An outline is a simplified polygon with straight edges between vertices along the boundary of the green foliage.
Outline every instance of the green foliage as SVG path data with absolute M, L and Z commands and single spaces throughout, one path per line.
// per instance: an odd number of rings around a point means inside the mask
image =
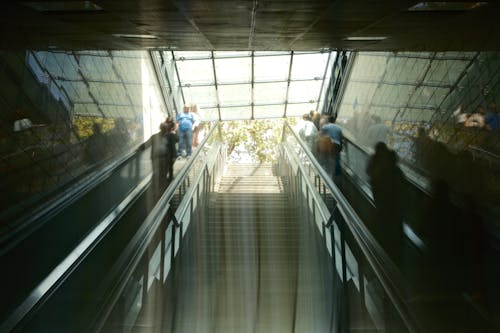
M 93 134 L 93 124 L 96 123 L 100 125 L 102 133 L 106 133 L 115 127 L 115 119 L 111 118 L 107 118 L 90 116 L 76 116 L 73 120 L 73 126 L 78 134 L 80 139 L 84 139 L 91 136 Z
M 270 162 L 275 161 L 277 157 L 277 153 L 276 149 L 281 140 L 284 119 L 268 119 L 264 120 L 256 120 L 230 121 L 222 123 L 222 136 L 228 147 L 228 156 L 241 144 L 248 152 L 254 161 L 259 162 Z

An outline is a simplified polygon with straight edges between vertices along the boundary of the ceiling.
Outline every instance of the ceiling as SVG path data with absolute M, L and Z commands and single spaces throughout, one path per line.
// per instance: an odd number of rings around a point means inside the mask
M 130 50 L 150 48 L 171 48 L 177 50 L 259 50 L 263 51 L 340 49 L 397 51 L 500 50 L 498 19 L 500 15 L 500 3 L 492 0 L 473 10 L 419 11 L 408 11 L 419 1 L 395 0 L 309 0 L 267 1 L 263 0 L 211 1 L 204 0 L 178 1 L 155 0 L 57 1 L 21 1 L 9 0 L 3 2 L 0 14 L 0 48 L 4 50 L 22 49 L 109 50 Z M 346 37 L 368 37 L 387 37 L 377 41 L 347 41 Z M 122 35 L 145 35 L 150 38 L 130 38 Z

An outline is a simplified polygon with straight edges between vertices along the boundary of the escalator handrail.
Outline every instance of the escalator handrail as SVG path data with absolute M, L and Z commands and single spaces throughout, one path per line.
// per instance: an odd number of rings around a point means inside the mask
M 4 322 L 0 323 L 0 332 L 9 332 L 20 324 L 31 314 L 37 311 L 58 289 L 78 267 L 97 245 L 110 231 L 124 213 L 146 189 L 151 180 L 151 174 L 142 180 L 106 217 L 97 224 L 71 252 L 48 274 L 15 309 Z
M 429 178 L 425 171 L 412 165 L 405 160 L 399 158 L 399 163 L 402 168 L 408 182 L 426 195 L 430 197 L 430 193 L 427 185 L 423 184 L 417 180 L 415 175 L 412 176 L 409 171 L 411 170 L 412 172 L 424 177 Z M 361 145 L 355 142 L 348 136 L 343 135 L 343 139 L 355 148 L 368 156 L 372 155 L 374 153 L 373 149 L 368 148 Z M 373 198 L 373 195 L 370 196 Z
M 2 228 L 9 228 L 9 230 L 4 232 L 0 237 L 0 255 L 4 254 L 28 237 L 52 217 L 56 215 L 89 192 L 113 174 L 117 170 L 142 151 L 142 143 L 139 147 L 135 147 L 126 152 L 123 156 L 98 170 L 94 167 L 79 176 L 77 181 L 71 186 L 60 193 L 54 195 L 40 206 L 32 209 L 23 208 L 29 212 Z M 8 220 L 7 216 L 8 212 L 2 212 L 0 215 L 2 219 Z
M 346 225 L 350 231 L 385 291 L 401 318 L 409 332 L 422 332 L 416 320 L 410 310 L 405 301 L 401 291 L 402 281 L 401 275 L 396 267 L 386 254 L 341 192 L 329 176 L 316 160 L 312 153 L 300 137 L 286 121 L 284 131 L 288 130 L 299 144 L 313 166 L 334 197 L 337 202 L 337 208 L 344 218 Z
M 219 127 L 218 122 L 213 125 L 211 129 L 199 146 L 199 147 L 190 160 L 181 170 L 160 198 L 146 218 L 139 229 L 134 235 L 109 273 L 106 278 L 102 281 L 101 286 L 114 286 L 102 298 L 103 300 L 101 308 L 96 311 L 97 314 L 90 326 L 92 331 L 101 331 L 106 319 L 111 312 L 118 298 L 121 294 L 125 287 L 126 283 L 131 275 L 138 266 L 141 259 L 148 247 L 152 239 L 167 213 L 171 208 L 170 203 L 175 193 L 181 185 L 190 170 L 191 167 L 207 142 Z M 208 160 L 207 158 L 201 171 L 205 169 Z

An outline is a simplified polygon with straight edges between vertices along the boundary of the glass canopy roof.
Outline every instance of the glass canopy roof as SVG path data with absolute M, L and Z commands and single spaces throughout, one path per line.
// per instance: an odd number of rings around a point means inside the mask
M 204 120 L 234 120 L 299 116 L 312 110 L 317 110 L 322 107 L 324 96 L 330 77 L 331 67 L 335 59 L 336 53 L 324 52 L 206 52 L 190 52 L 164 51 L 162 57 L 170 64 L 166 67 L 169 77 L 169 90 L 179 95 L 176 104 L 197 104 L 200 109 Z M 177 110 L 181 110 L 181 105 L 177 105 Z

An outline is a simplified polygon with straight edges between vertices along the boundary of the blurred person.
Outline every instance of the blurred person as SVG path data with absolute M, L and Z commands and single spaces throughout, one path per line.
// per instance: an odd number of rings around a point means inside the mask
M 500 126 L 500 115 L 497 110 L 495 102 L 491 102 L 488 106 L 488 110 L 485 115 L 484 118 L 485 124 L 485 128 L 490 131 L 496 132 L 499 130 Z
M 299 135 L 304 141 L 307 145 L 310 150 L 312 150 L 312 148 L 316 139 L 318 132 L 317 128 L 311 120 L 309 114 L 308 115 L 307 113 L 302 116 L 302 120 L 297 123 L 296 129 Z
M 193 115 L 190 111 L 190 106 L 185 105 L 182 113 L 177 114 L 176 121 L 177 119 L 177 125 L 179 140 L 177 157 L 181 158 L 184 152 L 186 153 L 186 157 L 190 157 L 192 153 L 193 127 L 193 125 L 195 120 Z
M 173 117 L 172 116 L 168 116 L 165 121 L 166 124 L 168 125 L 173 124 L 173 131 L 176 131 L 177 127 L 176 129 L 176 124 Z
M 401 254 L 404 242 L 403 226 L 404 202 L 405 197 L 404 176 L 397 164 L 397 157 L 394 151 L 390 150 L 385 143 L 380 142 L 375 145 L 375 152 L 368 163 L 366 171 L 368 175 L 376 208 L 376 214 L 373 228 L 376 235 L 382 246 L 398 266 L 401 262 Z
M 30 129 L 33 125 L 32 121 L 24 114 L 26 113 L 22 111 L 17 109 L 15 119 L 16 119 L 13 124 L 13 131 L 15 132 L 19 132 L 25 130 Z
M 317 111 L 315 110 L 311 110 L 309 114 L 310 118 L 310 119 L 314 124 L 315 125 L 317 130 L 319 131 L 320 129 L 321 114 Z
M 168 125 L 165 123 L 160 123 L 160 131 L 151 137 L 151 156 L 153 172 L 152 180 L 153 190 L 155 197 L 159 196 L 163 191 L 166 187 L 167 183 L 167 171 L 169 164 L 169 150 Z
M 176 132 L 176 124 L 172 121 L 166 123 L 167 131 L 167 140 L 168 138 L 167 147 L 167 152 L 166 156 L 167 162 L 167 168 L 166 172 L 168 181 L 171 181 L 173 178 L 173 168 L 177 155 L 176 144 L 179 140 L 178 136 Z
M 332 140 L 325 131 L 320 131 L 317 136 L 315 141 L 313 153 L 319 163 L 330 177 L 334 174 L 335 162 L 333 154 L 333 144 Z
M 333 174 L 332 177 L 334 178 L 341 174 L 341 151 L 343 147 L 343 137 L 342 130 L 339 126 L 335 124 L 335 120 L 336 120 L 334 116 L 329 116 L 326 118 L 328 122 L 324 125 L 322 127 L 320 131 L 325 134 L 331 139 L 332 143 L 331 154 L 333 158 L 334 162 Z
M 468 116 L 464 124 L 467 127 L 474 127 L 483 128 L 485 124 L 485 120 L 484 117 L 486 112 L 483 106 L 479 106 L 476 108 L 476 112 L 473 113 Z
M 377 144 L 378 142 L 382 142 L 388 145 L 390 140 L 391 131 L 389 127 L 385 125 L 380 117 L 376 115 L 372 115 L 372 119 L 371 124 L 368 128 L 366 134 L 367 141 L 369 142 L 370 146 Z
M 194 103 L 191 107 L 191 112 L 194 118 L 193 127 L 193 132 L 192 147 L 196 148 L 199 144 L 199 134 L 201 123 L 201 115 L 200 117 L 198 106 Z

